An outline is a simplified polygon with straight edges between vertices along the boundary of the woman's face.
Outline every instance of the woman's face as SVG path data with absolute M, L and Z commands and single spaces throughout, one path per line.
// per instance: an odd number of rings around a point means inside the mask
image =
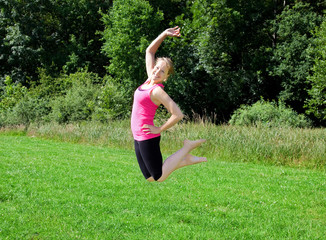
M 155 83 L 160 83 L 164 81 L 168 78 L 168 71 L 169 69 L 167 65 L 164 61 L 158 61 L 155 66 L 152 72 L 151 79 L 152 77 L 152 81 L 153 79 Z

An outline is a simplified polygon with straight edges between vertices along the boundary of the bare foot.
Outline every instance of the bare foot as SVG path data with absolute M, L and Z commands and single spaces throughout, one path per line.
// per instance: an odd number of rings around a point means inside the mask
M 190 154 L 188 154 L 185 159 L 185 162 L 186 160 L 189 164 L 187 165 L 195 164 L 203 162 L 207 162 L 207 158 L 205 157 L 200 157 L 194 156 Z
M 205 157 L 200 157 L 194 156 L 190 154 L 187 154 L 187 155 L 181 162 L 179 166 L 180 167 L 182 167 L 190 165 L 197 164 L 203 162 L 207 162 L 207 158 Z
M 198 140 L 193 141 L 189 140 L 184 140 L 184 145 L 185 147 L 189 147 L 190 151 L 196 148 L 202 144 L 202 143 L 206 142 L 206 139 L 200 139 Z

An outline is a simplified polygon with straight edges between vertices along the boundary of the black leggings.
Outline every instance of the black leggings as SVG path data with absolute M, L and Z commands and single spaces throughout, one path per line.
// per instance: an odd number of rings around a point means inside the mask
M 149 177 L 153 177 L 156 182 L 162 175 L 162 160 L 163 162 L 162 155 L 160 149 L 160 136 L 158 137 L 143 141 L 138 141 L 134 140 L 135 150 L 138 162 L 141 170 L 145 178 L 148 179 Z

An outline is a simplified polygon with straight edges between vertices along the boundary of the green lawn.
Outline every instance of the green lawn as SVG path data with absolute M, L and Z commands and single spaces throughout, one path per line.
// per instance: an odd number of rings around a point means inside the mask
M 208 159 L 207 163 L 177 170 L 165 183 L 149 183 L 144 180 L 138 167 L 133 151 L 39 139 L 25 136 L 11 136 L 7 135 L 0 135 L 0 239 L 221 239 L 326 239 L 326 171 L 272 166 L 259 164 L 226 162 L 221 159 Z

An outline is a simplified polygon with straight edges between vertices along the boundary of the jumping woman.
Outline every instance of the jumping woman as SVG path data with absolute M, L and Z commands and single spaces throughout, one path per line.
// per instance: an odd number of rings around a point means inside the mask
M 146 67 L 148 78 L 135 92 L 131 120 L 131 129 L 133 134 L 136 156 L 141 170 L 145 178 L 150 182 L 155 181 L 163 182 L 170 174 L 177 169 L 186 166 L 207 161 L 205 157 L 197 157 L 189 154 L 191 151 L 207 140 L 203 139 L 197 140 L 196 141 L 184 140 L 183 147 L 165 160 L 163 164 L 162 155 L 160 149 L 160 133 L 172 127 L 183 118 L 183 114 L 177 105 L 163 89 L 163 83 L 166 82 L 169 76 L 173 71 L 172 61 L 168 58 L 159 58 L 155 59 L 155 54 L 159 47 L 166 37 L 180 37 L 180 27 L 168 28 L 163 32 L 150 44 L 146 50 Z M 172 116 L 160 127 L 154 126 L 154 117 L 157 109 L 162 103 Z

